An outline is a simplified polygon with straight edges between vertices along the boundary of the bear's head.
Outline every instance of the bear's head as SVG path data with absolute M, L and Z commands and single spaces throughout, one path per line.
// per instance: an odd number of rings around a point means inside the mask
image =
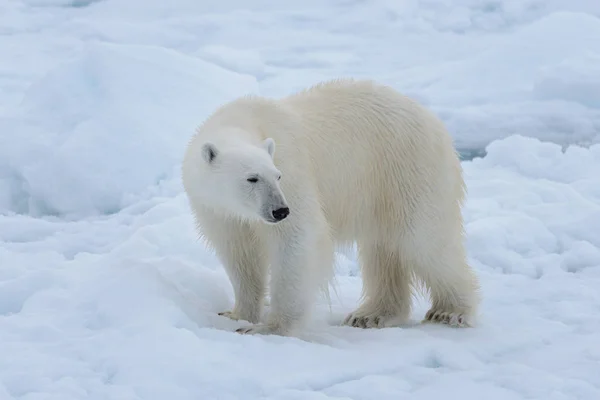
M 233 217 L 237 217 L 247 220 L 260 220 L 269 224 L 275 224 L 285 219 L 290 212 L 287 202 L 279 184 L 282 174 L 276 167 L 273 160 L 275 148 L 275 143 L 273 139 L 267 138 L 258 145 L 247 143 L 221 143 L 210 141 L 206 141 L 199 146 L 199 154 L 195 151 L 193 163 L 195 167 L 193 177 L 194 195 L 205 205 Z

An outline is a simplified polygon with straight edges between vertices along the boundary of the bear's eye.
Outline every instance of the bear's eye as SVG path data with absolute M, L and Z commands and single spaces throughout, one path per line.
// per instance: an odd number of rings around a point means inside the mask
M 258 178 L 256 177 L 250 177 L 252 178 L 248 178 L 247 181 L 253 183 L 254 183 L 258 182 Z
M 281 177 L 283 176 L 279 175 L 277 179 L 277 180 L 281 180 Z

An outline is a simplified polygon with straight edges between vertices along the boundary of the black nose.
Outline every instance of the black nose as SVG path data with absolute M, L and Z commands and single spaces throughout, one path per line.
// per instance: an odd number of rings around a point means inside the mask
M 289 208 L 287 207 L 282 207 L 284 208 L 280 208 L 273 211 L 272 214 L 275 220 L 280 221 L 286 218 L 289 214 Z

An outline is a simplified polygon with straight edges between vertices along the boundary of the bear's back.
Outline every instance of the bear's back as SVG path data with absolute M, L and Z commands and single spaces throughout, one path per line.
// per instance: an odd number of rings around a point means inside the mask
M 436 116 L 414 101 L 391 88 L 366 80 L 341 79 L 323 83 L 280 100 L 281 104 L 292 111 L 298 117 L 300 129 L 295 130 L 294 145 L 288 148 L 301 147 L 307 151 L 319 190 L 322 204 L 335 228 L 341 232 L 353 232 L 361 230 L 358 219 L 349 217 L 356 214 L 373 215 L 374 220 L 391 217 L 384 212 L 377 216 L 377 210 L 397 209 L 391 203 L 402 202 L 408 205 L 419 199 L 428 202 L 434 187 L 452 195 L 461 195 L 461 173 L 459 161 L 453 149 L 452 140 L 442 123 Z M 280 157 L 294 157 L 294 154 L 280 154 Z M 395 219 L 403 219 L 398 214 Z

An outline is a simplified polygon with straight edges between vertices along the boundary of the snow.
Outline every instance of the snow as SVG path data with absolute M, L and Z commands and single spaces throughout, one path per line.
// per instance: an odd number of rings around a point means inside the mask
M 464 399 L 596 400 L 600 394 L 600 9 L 596 0 L 405 0 L 275 2 L 226 0 L 221 2 L 113 0 L 12 0 L 0 3 L 0 241 L 0 399 L 47 399 L 440 399 L 456 388 Z M 216 315 L 232 306 L 233 292 L 219 261 L 198 242 L 178 174 L 183 148 L 196 125 L 219 104 L 246 93 L 282 96 L 324 79 L 343 76 L 372 77 L 419 99 L 443 118 L 463 155 L 486 155 L 463 162 L 469 194 L 464 211 L 469 257 L 482 282 L 483 301 L 479 326 L 466 330 L 419 324 L 428 304 L 418 298 L 411 327 L 366 331 L 338 325 L 356 305 L 362 284 L 353 252 L 339 253 L 332 309 L 322 300 L 314 320 L 298 337 L 242 336 L 232 332 L 241 324 Z

